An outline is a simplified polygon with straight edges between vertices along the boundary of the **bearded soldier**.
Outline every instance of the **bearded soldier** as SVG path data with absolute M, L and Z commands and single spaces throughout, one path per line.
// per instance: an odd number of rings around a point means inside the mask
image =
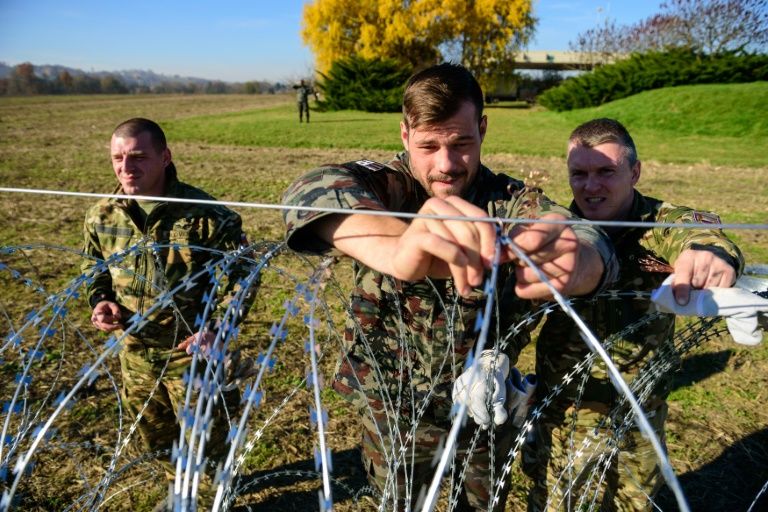
M 492 172 L 480 163 L 480 149 L 487 127 L 481 88 L 471 73 L 460 65 L 440 64 L 413 75 L 405 86 L 400 134 L 405 151 L 386 164 L 364 160 L 319 168 L 296 180 L 284 194 L 285 205 L 346 208 L 350 214 L 286 210 L 287 242 L 293 249 L 315 253 L 338 252 L 354 259 L 355 281 L 343 355 L 332 387 L 353 404 L 362 418 L 362 460 L 370 482 L 391 499 L 389 509 L 414 508 L 434 472 L 433 460 L 451 424 L 452 389 L 478 339 L 473 325 L 485 302 L 480 286 L 493 259 L 496 236 L 494 225 L 479 221 L 414 219 L 356 214 L 359 210 L 454 215 L 485 219 L 489 217 L 562 219 L 570 213 L 519 181 Z M 504 230 L 519 247 L 532 256 L 560 291 L 576 295 L 591 293 L 616 276 L 615 260 L 610 245 L 598 229 L 581 226 L 573 229 L 557 224 L 538 223 Z M 467 409 L 477 425 L 487 429 L 473 450 L 458 499 L 458 509 L 488 510 L 493 492 L 491 474 L 497 479 L 515 431 L 503 407 L 504 380 L 509 370 L 509 357 L 516 358 L 515 343 L 508 344 L 507 354 L 491 351 L 478 354 L 487 374 L 476 379 L 502 383 L 474 395 Z M 530 305 L 526 299 L 548 296 L 550 292 L 529 267 L 513 263 L 514 253 L 505 247 L 497 288 L 505 291 L 500 311 L 508 321 Z M 471 428 L 460 439 L 459 454 L 467 455 Z M 504 509 L 505 496 L 503 492 L 493 510 Z M 500 401 L 488 411 L 486 400 Z

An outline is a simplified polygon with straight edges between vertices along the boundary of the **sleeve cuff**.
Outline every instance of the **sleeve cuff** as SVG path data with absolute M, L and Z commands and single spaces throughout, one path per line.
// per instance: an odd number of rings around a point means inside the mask
M 100 302 L 105 300 L 115 302 L 115 297 L 113 293 L 95 293 L 89 297 L 89 304 L 92 310 Z

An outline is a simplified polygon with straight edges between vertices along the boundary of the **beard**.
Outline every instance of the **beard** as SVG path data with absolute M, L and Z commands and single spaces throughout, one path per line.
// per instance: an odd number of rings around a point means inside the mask
M 436 196 L 435 189 L 436 183 L 441 196 L 447 196 L 451 195 L 458 196 L 462 195 L 466 187 L 466 173 L 459 171 L 450 173 L 435 173 L 427 176 L 427 190 L 430 196 Z

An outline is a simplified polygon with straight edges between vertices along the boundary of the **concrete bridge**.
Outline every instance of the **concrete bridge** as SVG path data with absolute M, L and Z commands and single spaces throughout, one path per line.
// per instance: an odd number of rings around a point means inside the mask
M 594 67 L 596 63 L 601 63 L 601 56 L 596 54 L 559 51 L 524 51 L 516 57 L 514 69 L 543 70 L 563 71 L 572 70 L 590 70 Z

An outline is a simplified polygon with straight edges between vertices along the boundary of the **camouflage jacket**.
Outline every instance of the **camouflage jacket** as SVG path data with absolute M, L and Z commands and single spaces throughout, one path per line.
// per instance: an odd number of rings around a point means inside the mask
M 311 95 L 315 95 L 316 93 L 314 89 L 309 85 L 297 85 L 292 86 L 297 90 L 296 99 L 298 103 L 308 103 L 309 97 Z
M 429 279 L 413 282 L 400 281 L 354 262 L 354 288 L 350 303 L 351 313 L 345 332 L 345 354 L 336 375 L 334 388 L 360 406 L 367 400 L 386 403 L 404 412 L 410 411 L 431 392 L 433 420 L 446 422 L 451 404 L 451 387 L 454 379 L 462 370 L 468 354 L 477 340 L 474 325 L 478 312 L 485 304 L 482 291 L 477 289 L 468 299 L 457 294 L 450 279 Z M 328 165 L 310 172 L 292 184 L 284 195 L 283 202 L 289 205 L 389 211 L 416 213 L 428 198 L 427 193 L 411 173 L 407 153 L 402 153 L 386 165 L 365 160 L 338 165 Z M 551 211 L 570 216 L 569 211 L 554 204 L 536 190 L 525 189 L 523 183 L 503 175 L 496 175 L 482 165 L 471 191 L 466 199 L 496 217 L 534 217 Z M 292 249 L 319 254 L 331 253 L 333 248 L 313 234 L 312 223 L 329 213 L 288 210 L 284 214 L 287 227 L 287 243 Z M 513 294 L 514 276 L 511 265 L 502 265 L 496 289 L 500 295 L 502 324 L 511 326 L 519 316 L 530 308 L 530 302 L 516 299 Z M 579 229 L 579 236 L 592 242 L 603 253 L 608 276 L 617 270 L 608 238 L 593 228 Z M 517 339 L 507 345 L 507 351 L 516 360 L 516 347 L 526 341 Z M 492 347 L 495 340 L 489 339 L 485 347 Z
M 200 272 L 223 257 L 222 252 L 238 249 L 245 240 L 239 215 L 223 206 L 159 202 L 146 216 L 136 201 L 110 198 L 101 200 L 87 211 L 84 224 L 84 252 L 88 257 L 82 264 L 82 273 L 88 273 L 100 262 L 137 244 L 140 249 L 129 252 L 106 271 L 96 273 L 87 288 L 88 301 L 92 307 L 101 300 L 112 300 L 119 304 L 124 323 L 136 312 L 143 315 L 156 301 L 157 297 L 180 284 L 185 279 L 195 275 L 194 285 L 173 294 L 174 305 L 151 312 L 147 323 L 133 335 L 147 345 L 167 348 L 171 340 L 181 340 L 193 333 L 197 315 L 203 312 L 205 305 L 204 294 L 211 294 L 212 273 Z M 216 311 L 209 318 L 219 318 L 240 286 L 238 280 L 249 274 L 246 266 L 239 259 L 225 271 L 219 270 L 220 283 L 216 294 L 219 298 Z M 168 178 L 166 197 L 210 200 L 215 199 L 195 187 Z M 245 314 L 252 301 L 254 293 L 250 292 L 239 315 Z M 115 193 L 124 193 L 119 185 Z
M 740 274 L 744 266 L 743 256 L 735 244 L 713 225 L 713 229 L 678 229 L 666 227 L 636 228 L 622 228 L 610 233 L 620 264 L 619 280 L 612 288 L 621 292 L 644 291 L 648 292 L 658 287 L 668 274 L 648 266 L 649 259 L 672 265 L 682 251 L 691 248 L 709 250 L 729 262 Z M 539 383 L 538 395 L 546 396 L 576 364 L 590 353 L 572 320 L 560 311 L 549 314 L 537 340 L 536 352 Z M 663 315 L 658 319 L 641 325 L 615 340 L 610 352 L 612 358 L 628 380 L 638 375 L 651 358 L 664 346 L 670 351 L 675 321 L 674 315 Z M 617 333 L 654 311 L 650 299 L 624 295 L 597 298 L 587 301 L 577 301 L 574 307 L 600 340 Z M 650 197 L 645 197 L 635 190 L 630 221 L 670 223 L 690 223 L 694 222 L 719 223 L 719 218 L 714 214 L 673 205 Z M 582 406 L 605 414 L 614 403 L 617 393 L 607 377 L 603 363 L 596 363 L 591 370 L 591 375 L 582 397 Z M 562 412 L 572 404 L 576 394 L 577 378 L 556 402 L 556 409 Z M 669 379 L 662 379 L 652 394 L 648 406 L 652 408 L 668 394 Z M 575 214 L 581 215 L 579 210 L 573 202 L 570 207 Z

